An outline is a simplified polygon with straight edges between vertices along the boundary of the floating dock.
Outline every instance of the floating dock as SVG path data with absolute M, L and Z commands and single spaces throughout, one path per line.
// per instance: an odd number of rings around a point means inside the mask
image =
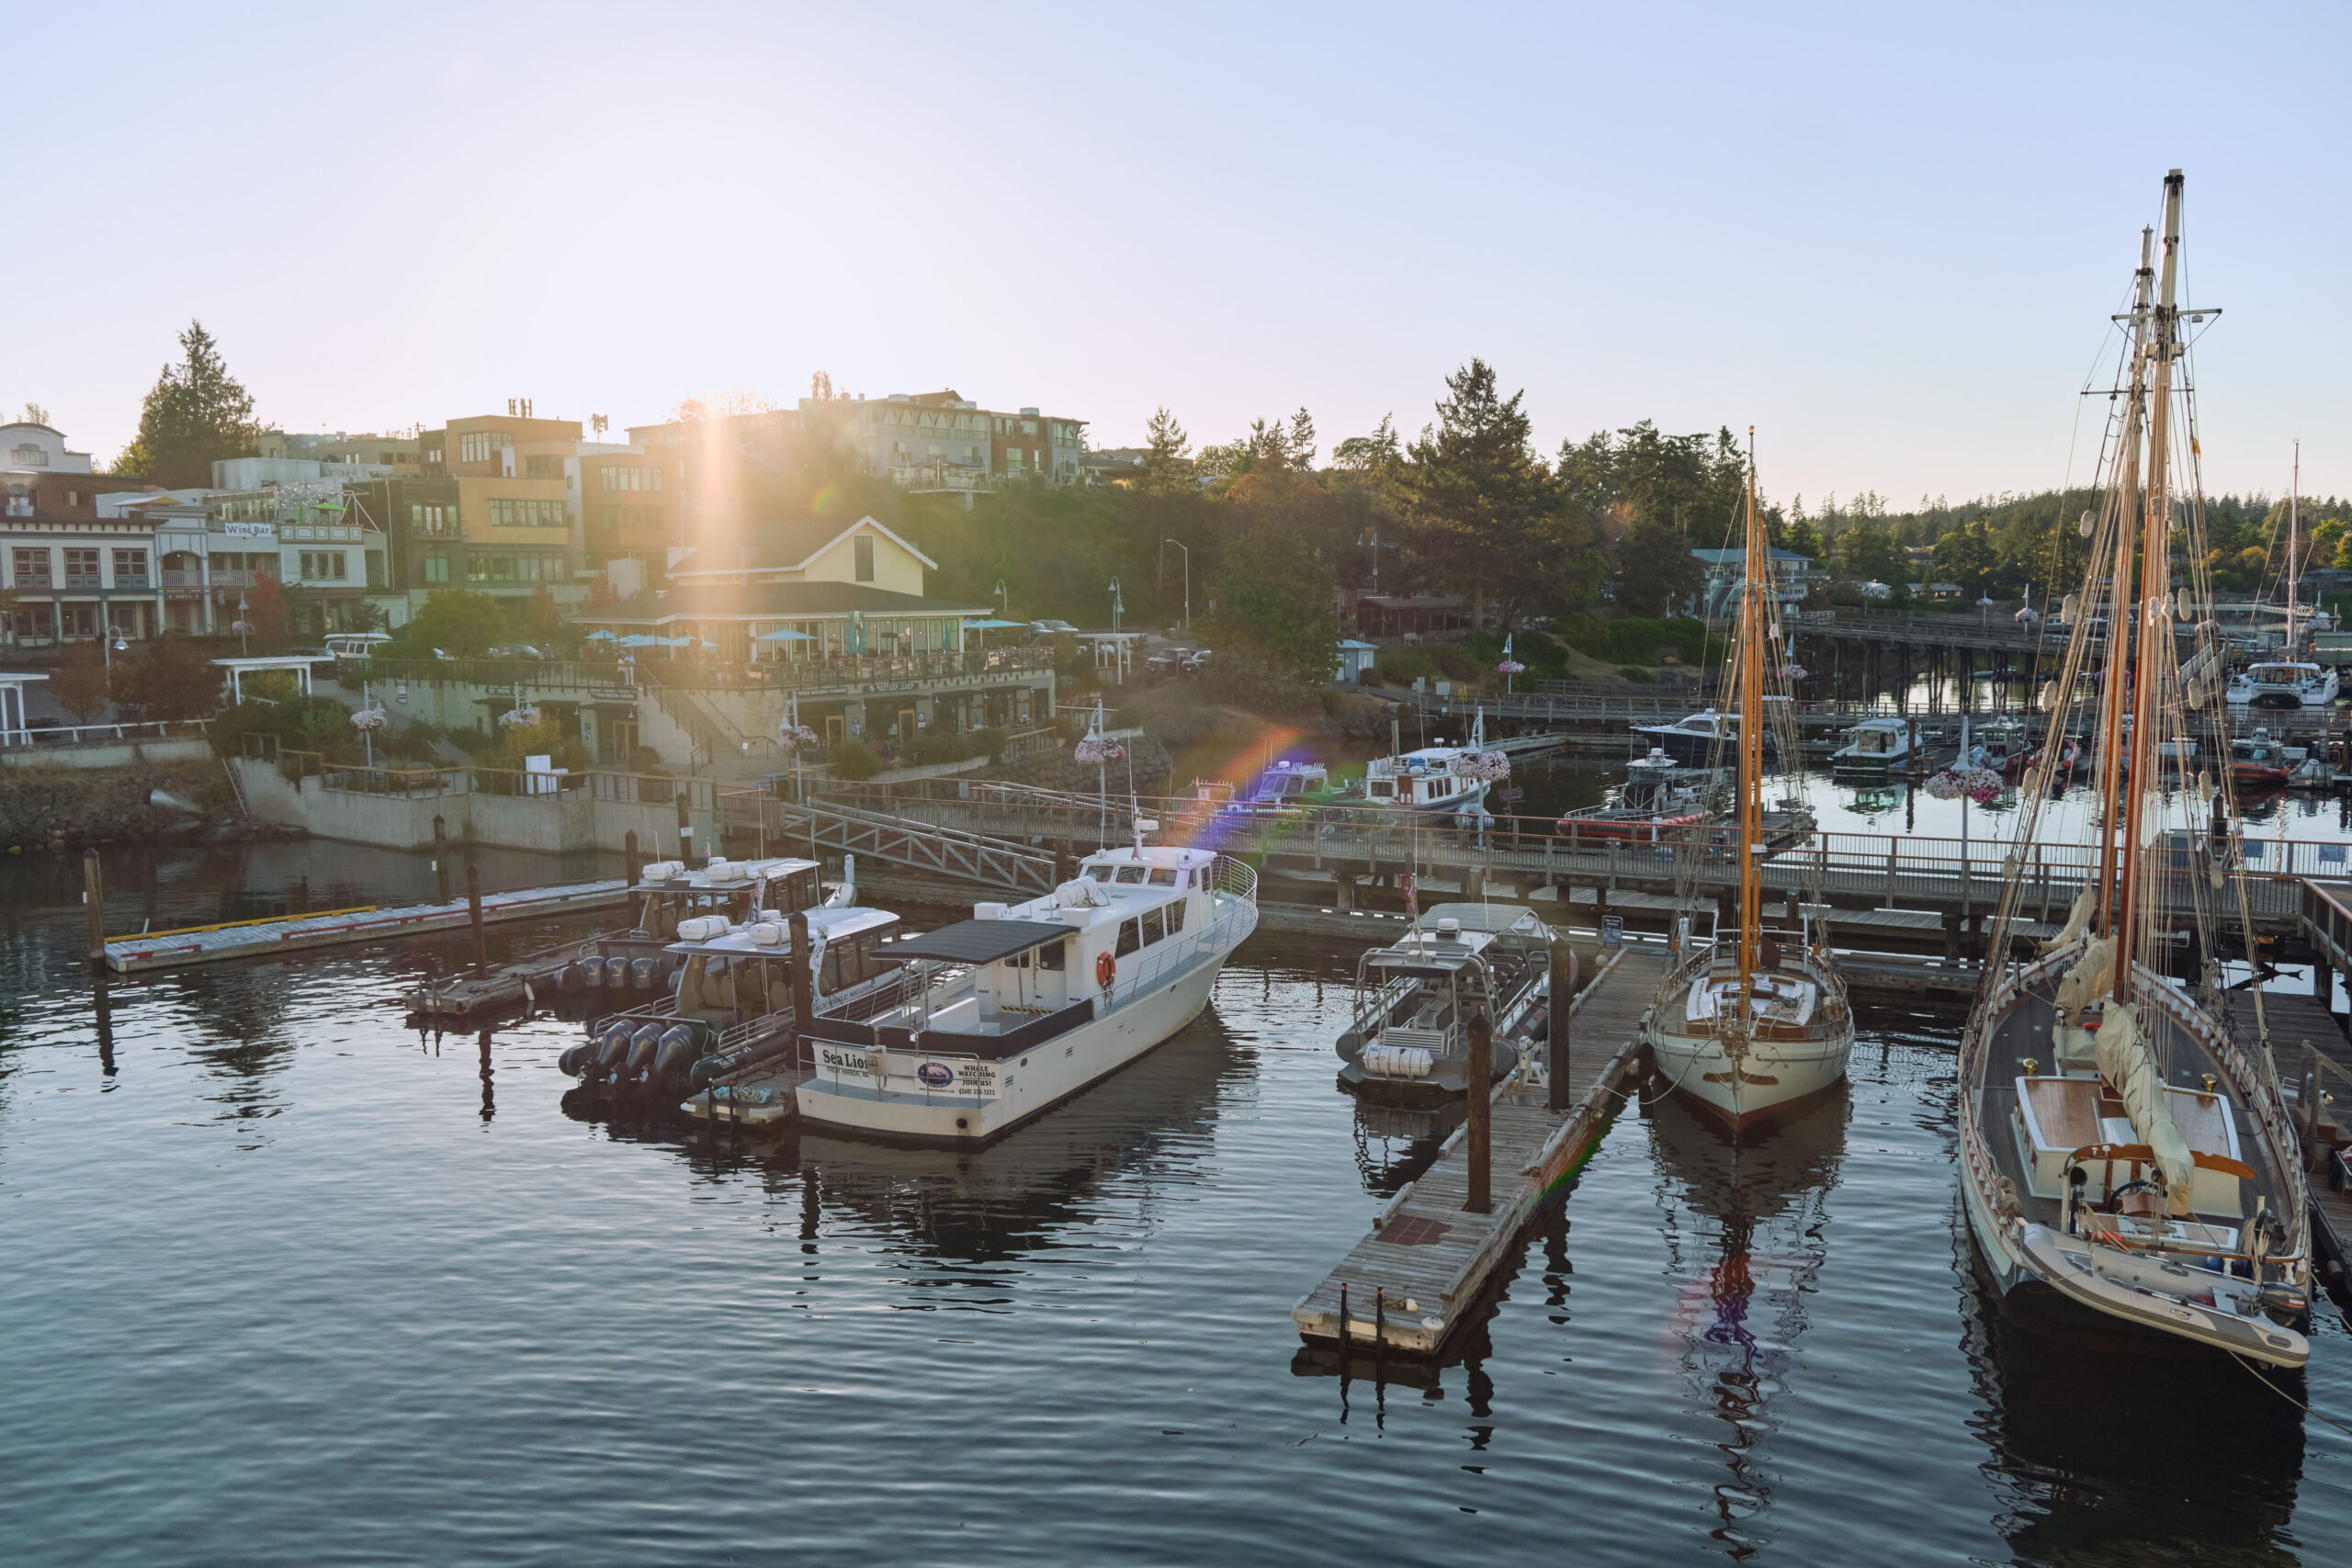
M 106 964 L 113 973 L 127 974 L 467 930 L 471 917 L 468 901 L 386 908 L 370 907 L 108 937 L 105 944 Z M 629 883 L 613 880 L 486 894 L 481 899 L 484 924 L 558 918 L 624 905 L 629 894 Z
M 1294 1306 L 1291 1319 L 1308 1341 L 1374 1345 L 1414 1355 L 1436 1355 L 1451 1332 L 1468 1321 L 1489 1280 L 1509 1262 L 1522 1227 L 1550 1192 L 1582 1168 L 1624 1090 L 1634 1082 L 1641 1022 L 1668 966 L 1669 952 L 1660 943 L 1621 946 L 1570 1005 L 1566 1077 L 1573 1111 L 1549 1111 L 1542 1089 L 1517 1088 L 1507 1078 L 1492 1098 L 1492 1203 L 1487 1213 L 1468 1212 L 1469 1168 L 1465 1129 L 1456 1131 L 1431 1168 L 1398 1193 L 1331 1274 Z

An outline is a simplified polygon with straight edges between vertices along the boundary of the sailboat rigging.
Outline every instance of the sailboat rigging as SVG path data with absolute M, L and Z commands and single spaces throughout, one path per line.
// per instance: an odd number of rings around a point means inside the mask
M 2201 807 L 2231 789 L 2226 747 L 2205 771 L 2183 719 L 2201 712 L 2222 728 L 2224 652 L 2206 570 L 2190 390 L 2183 376 L 2185 329 L 2210 316 L 2177 303 L 2182 175 L 2165 179 L 2161 256 L 2144 230 L 2118 393 L 2120 410 L 2080 596 L 2084 610 L 2046 699 L 2050 735 L 2070 734 L 2097 610 L 2116 631 L 2100 697 L 2094 850 L 2064 926 L 2022 965 L 2008 956 L 2025 934 L 2018 867 L 2050 807 L 2058 762 L 2051 749 L 2035 766 L 1979 998 L 1961 1046 L 1960 1170 L 1972 1232 L 2006 1303 L 2022 1315 L 2062 1318 L 2110 1337 L 2202 1344 L 2283 1368 L 2304 1363 L 2310 1261 L 2305 1181 L 2271 1065 L 2258 990 L 2251 993 L 2253 1046 L 2237 1034 L 2214 952 L 2222 895 L 2234 890 L 2238 923 L 2247 926 L 2244 883 L 2225 874 L 2233 846 L 2205 831 Z M 2161 819 L 2169 807 L 2186 808 L 2187 825 L 2165 831 Z M 2185 558 L 2185 586 L 2174 587 L 2175 536 Z M 2176 446 L 2188 481 L 2176 490 Z M 2195 984 L 2170 977 L 2184 964 Z

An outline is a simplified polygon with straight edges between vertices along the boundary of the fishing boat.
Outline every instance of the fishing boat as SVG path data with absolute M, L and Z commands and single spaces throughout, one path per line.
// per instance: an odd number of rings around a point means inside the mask
M 1847 743 L 1832 753 L 1833 769 L 1850 772 L 1888 772 L 1909 766 L 1920 754 L 1920 743 L 1917 725 L 1906 716 L 1881 716 L 1863 720 L 1846 731 Z
M 2263 728 L 2257 728 L 2250 735 L 2233 738 L 2230 744 L 2230 777 L 2241 787 L 2258 790 L 2284 787 L 2290 783 L 2297 760 L 2289 758 L 2289 749 Z
M 1529 910 L 1481 904 L 1448 903 L 1432 906 L 1398 942 L 1367 950 L 1359 959 L 1350 1025 L 1337 1040 L 1341 1086 L 1371 1100 L 1408 1105 L 1433 1104 L 1465 1094 L 1472 1063 L 1471 1021 L 1483 1016 L 1490 1029 L 1489 1081 L 1499 1082 L 1544 1036 L 1547 1024 L 1553 932 Z
M 2334 669 L 2305 661 L 2267 661 L 2252 664 L 2231 676 L 2225 696 L 2231 705 L 2289 710 L 2324 707 L 2335 702 L 2340 691 L 2339 676 Z
M 1443 815 L 1477 814 L 1492 786 L 1510 776 L 1509 756 L 1486 746 L 1482 711 L 1476 716 L 1471 738 L 1465 746 L 1448 746 L 1444 741 L 1370 761 L 1363 783 L 1365 802 L 1371 807 Z
M 2144 231 L 2100 506 L 2092 524 L 2083 603 L 2132 627 L 2133 680 L 2106 682 L 2098 733 L 2119 739 L 2099 756 L 2095 861 L 2063 929 L 2027 963 L 2012 960 L 2024 879 L 2012 874 L 1994 929 L 1985 979 L 1960 1048 L 1960 1178 L 1972 1235 L 2008 1312 L 2119 1347 L 2210 1348 L 2268 1367 L 2299 1368 L 2308 1359 L 2309 1205 L 2296 1134 L 2274 1079 L 2258 1067 L 2267 1035 L 2259 990 L 2233 998 L 2209 955 L 2188 983 L 2170 977 L 2176 931 L 2188 930 L 2191 956 L 2212 953 L 2218 908 L 2232 904 L 2247 929 L 2244 883 L 2228 878 L 2229 841 L 2217 853 L 2194 814 L 2231 783 L 2188 776 L 2189 759 L 2158 749 L 2159 731 L 2177 734 L 2191 711 L 2215 709 L 2219 629 L 2206 619 L 2185 667 L 2170 623 L 2211 602 L 2198 498 L 2176 508 L 2168 463 L 2175 445 L 2194 451 L 2193 403 L 2175 382 L 2184 312 L 2176 301 L 2182 178 L 2177 170 L 2165 179 L 2161 276 Z M 2175 516 L 2184 516 L 2190 586 L 2177 599 L 2161 570 L 2135 581 L 2135 565 L 2169 559 Z M 2038 773 L 2010 867 L 2032 841 L 2051 780 Z M 2078 633 L 2064 658 L 2078 666 L 2087 649 Z
M 1137 818 L 1135 844 L 1085 856 L 1077 877 L 1022 905 L 976 904 L 972 919 L 893 943 L 892 957 L 902 966 L 884 986 L 841 1007 L 818 1012 L 804 1028 L 813 1075 L 796 1089 L 796 1111 L 803 1122 L 888 1141 L 976 1145 L 994 1139 L 1149 1052 L 1200 1014 L 1231 951 L 1257 927 L 1256 875 L 1245 863 L 1204 850 L 1146 845 L 1157 823 Z
M 1556 821 L 1557 832 L 1573 842 L 1660 841 L 1682 829 L 1702 824 L 1713 816 L 1705 802 L 1707 774 L 1684 768 L 1661 748 L 1653 748 L 1647 755 L 1629 761 L 1625 780 L 1604 804 L 1568 810 Z
M 1732 849 L 1738 860 L 1736 928 L 1702 944 L 1688 941 L 1687 926 L 1677 927 L 1680 951 L 1645 1019 L 1645 1034 L 1657 1077 L 1736 1129 L 1834 1086 L 1843 1078 L 1854 1037 L 1850 1007 L 1824 930 L 1814 921 L 1810 905 L 1792 899 L 1797 929 L 1769 931 L 1764 927 L 1763 859 L 1771 850 L 1765 821 L 1763 747 L 1767 724 L 1766 681 L 1785 679 L 1784 667 L 1765 656 L 1781 642 L 1750 457 L 1745 525 L 1747 569 L 1741 586 L 1734 664 L 1741 752 Z
M 2031 744 L 2024 720 L 2012 714 L 1999 714 L 1971 724 L 1971 742 L 1956 759 L 1962 765 L 1989 769 L 2007 775 L 2021 766 Z

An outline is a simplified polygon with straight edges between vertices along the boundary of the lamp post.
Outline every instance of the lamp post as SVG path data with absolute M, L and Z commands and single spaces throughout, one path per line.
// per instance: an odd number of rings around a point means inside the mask
M 1184 607 L 1183 626 L 1188 636 L 1190 629 L 1189 573 L 1189 547 L 1181 542 L 1164 536 L 1162 555 L 1164 560 L 1164 547 L 1173 545 L 1183 553 Z
M 241 592 L 238 607 L 238 615 L 235 627 L 241 637 L 241 657 L 250 657 L 249 640 L 250 626 L 248 617 L 249 608 L 245 596 Z
M 121 628 L 109 623 L 105 629 L 105 634 L 101 640 L 105 667 L 108 674 L 110 686 L 111 655 L 112 651 L 128 651 L 128 642 Z

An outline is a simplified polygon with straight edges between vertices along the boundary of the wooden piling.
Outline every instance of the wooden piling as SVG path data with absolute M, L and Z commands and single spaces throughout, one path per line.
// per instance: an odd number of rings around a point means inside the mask
M 434 868 L 436 874 L 437 894 L 436 902 L 448 903 L 447 853 L 448 848 L 446 821 L 442 814 L 436 813 L 434 818 Z
M 1568 1078 L 1572 1055 L 1572 1003 L 1577 981 L 1577 962 L 1572 947 L 1565 941 L 1555 941 L 1550 949 L 1551 971 L 1547 1014 L 1547 1109 L 1555 1112 L 1566 1111 L 1575 1104 Z
M 473 959 L 477 978 L 486 976 L 488 969 L 485 929 L 482 907 L 479 866 L 469 863 L 467 869 L 469 915 Z
M 103 879 L 99 853 L 96 848 L 87 848 L 83 856 L 84 896 L 87 938 L 87 958 L 95 964 L 104 965 L 106 956 Z
M 790 970 L 789 984 L 797 1027 L 812 1016 L 809 930 L 806 912 L 797 910 L 789 916 Z
M 690 816 L 691 795 L 689 790 L 682 789 L 675 793 L 679 849 L 682 860 L 692 862 L 692 830 Z
M 1472 1018 L 1468 1029 L 1466 1152 L 1468 1164 L 1466 1213 L 1486 1213 L 1492 1211 L 1491 1185 L 1492 1124 L 1492 1024 L 1483 1009 Z

